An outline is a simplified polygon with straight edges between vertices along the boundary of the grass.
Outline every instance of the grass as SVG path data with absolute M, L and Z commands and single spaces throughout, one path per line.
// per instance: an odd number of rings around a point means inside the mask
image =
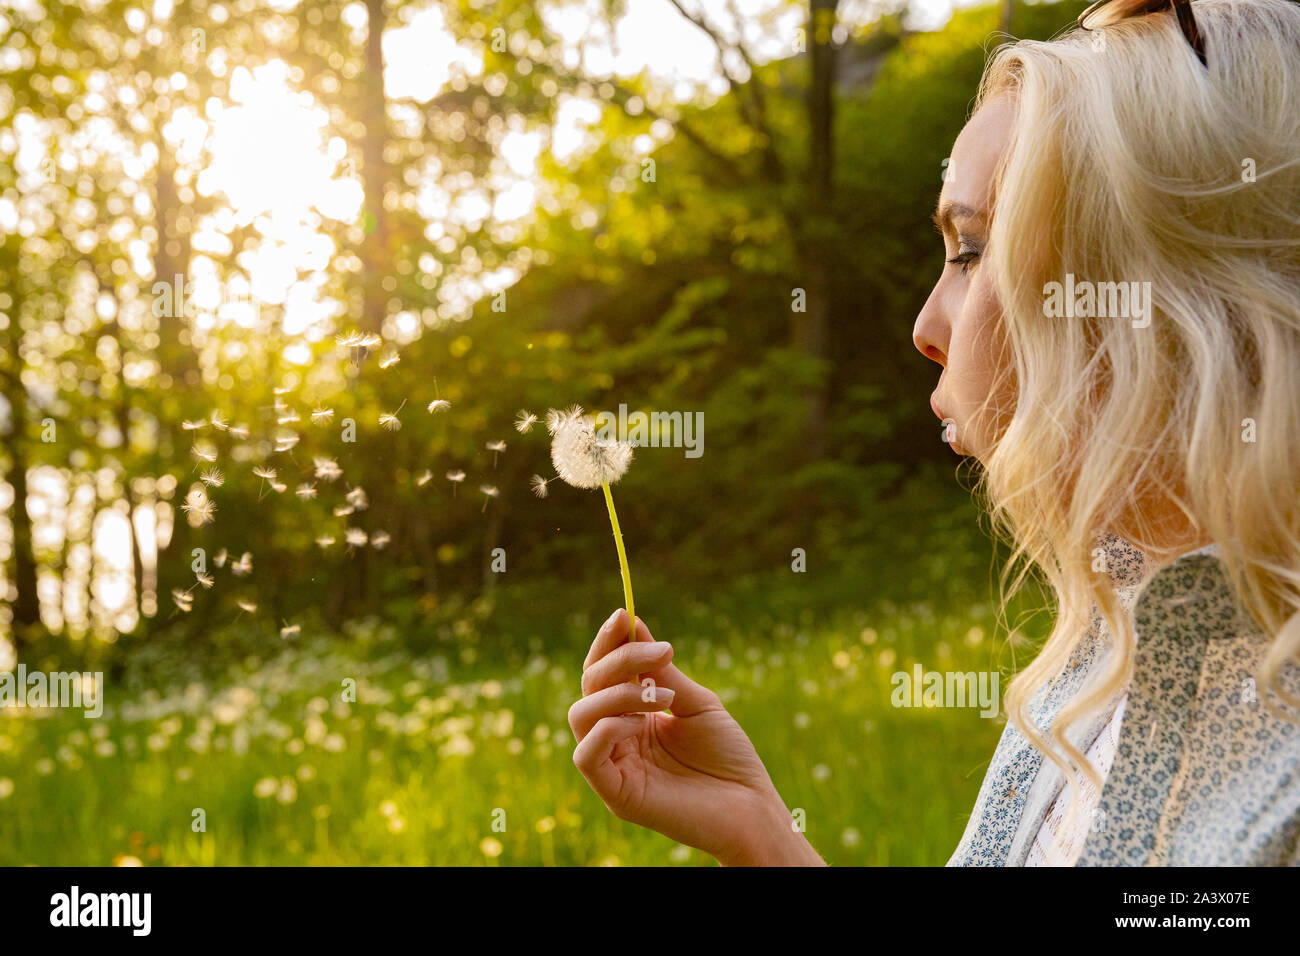
M 447 616 L 423 639 L 376 619 L 357 622 L 336 636 L 307 625 L 297 642 L 229 627 L 214 634 L 213 645 L 228 644 L 237 658 L 206 679 L 190 665 L 184 646 L 133 656 L 133 669 L 110 677 L 105 716 L 91 721 L 77 711 L 12 711 L 0 720 L 0 863 L 9 865 L 212 864 L 700 865 L 713 862 L 705 855 L 612 817 L 570 763 L 573 743 L 565 715 L 577 691 L 585 647 L 604 614 L 537 615 L 524 602 L 513 611 L 480 603 Z M 719 693 L 752 738 L 789 807 L 802 809 L 811 843 L 833 864 L 941 865 L 959 840 L 1003 721 L 982 719 L 975 708 L 894 708 L 890 675 L 919 661 L 927 670 L 1006 669 L 1006 642 L 996 643 L 990 606 L 945 598 L 946 614 L 925 603 L 802 615 L 794 625 L 769 612 L 786 594 L 743 616 L 692 604 L 650 626 L 675 645 L 679 667 Z M 342 699 L 347 681 L 355 682 L 355 703 Z M 162 691 L 160 673 L 177 674 Z

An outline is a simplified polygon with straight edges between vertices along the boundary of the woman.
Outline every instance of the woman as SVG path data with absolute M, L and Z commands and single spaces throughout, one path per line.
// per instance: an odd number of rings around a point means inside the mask
M 1048 43 L 1022 42 L 1000 49 L 986 70 L 976 110 L 956 142 L 936 216 L 948 261 L 915 325 L 914 344 L 943 368 L 931 403 L 955 449 L 981 463 L 981 497 L 1016 549 L 1016 566 L 1041 572 L 1058 599 L 1055 627 L 1036 659 L 1013 680 L 1004 700 L 1009 719 L 952 865 L 1297 864 L 1300 840 L 1300 461 L 1300 6 L 1287 0 L 1113 0 L 1080 19 L 1084 28 Z M 672 650 L 638 622 L 632 643 L 626 613 L 619 610 L 600 629 L 584 665 L 583 696 L 571 709 L 576 765 L 613 813 L 711 853 L 723 864 L 819 864 L 819 856 L 795 827 L 750 741 L 713 694 L 673 667 Z M 653 701 L 642 700 L 642 674 L 659 689 Z

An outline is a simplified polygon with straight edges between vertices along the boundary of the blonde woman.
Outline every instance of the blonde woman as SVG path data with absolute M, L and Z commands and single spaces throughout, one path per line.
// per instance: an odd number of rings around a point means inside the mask
M 979 460 L 981 496 L 1017 551 L 1008 591 L 1032 568 L 1050 584 L 1058 604 L 1054 630 L 1035 660 L 1016 677 L 1004 698 L 1009 720 L 951 865 L 1271 865 L 1300 863 L 1300 241 L 1300 5 L 1284 0 L 1113 0 L 1090 9 L 1076 30 L 1051 42 L 1021 42 L 999 49 L 986 71 L 976 109 L 956 142 L 936 216 L 948 261 L 914 327 L 915 346 L 943 368 L 931 402 L 957 451 Z M 583 696 L 571 709 L 576 765 L 614 814 L 709 852 L 724 864 L 819 864 L 821 858 L 795 828 L 754 747 L 714 694 L 686 677 L 640 621 L 630 644 L 626 612 L 618 611 L 600 629 L 584 665 Z M 641 674 L 656 681 L 656 700 L 642 701 Z

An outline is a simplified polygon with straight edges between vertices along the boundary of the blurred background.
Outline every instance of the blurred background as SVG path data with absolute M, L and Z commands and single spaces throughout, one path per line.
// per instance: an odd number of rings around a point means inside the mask
M 944 261 L 929 217 L 988 52 L 1007 35 L 1047 38 L 1072 22 L 1083 4 L 1012 2 L 954 10 L 945 0 L 411 0 L 63 3 L 20 0 L 0 7 L 0 669 L 101 671 L 104 717 L 63 709 L 0 708 L 0 864 L 184 865 L 401 863 L 699 865 L 708 857 L 612 818 L 573 768 L 567 714 L 593 632 L 623 597 L 603 496 L 551 482 L 539 498 L 529 485 L 552 477 L 544 415 L 550 407 L 700 414 L 703 452 L 643 446 L 615 492 L 640 615 L 692 676 L 718 691 L 750 734 L 813 844 L 834 864 L 942 864 L 957 842 L 1002 724 L 969 710 L 891 708 L 889 675 L 910 669 L 1015 671 L 1041 633 L 1040 601 L 1025 601 L 1007 627 L 996 620 L 998 552 L 981 530 L 970 467 L 953 457 L 927 404 L 939 370 L 911 348 L 911 325 Z

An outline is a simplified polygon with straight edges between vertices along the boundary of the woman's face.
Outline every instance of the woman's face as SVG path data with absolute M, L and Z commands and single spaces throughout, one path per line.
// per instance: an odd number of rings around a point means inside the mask
M 950 425 L 947 434 L 955 452 L 980 458 L 990 449 L 998 396 L 991 396 L 1001 344 L 999 307 L 989 270 L 981 266 L 994 202 L 994 176 L 1010 134 L 1015 108 L 1007 97 L 989 100 L 970 119 L 955 142 L 934 219 L 942 234 L 947 262 L 914 326 L 913 340 L 917 349 L 944 369 L 930 401 L 935 414 Z M 992 398 L 990 409 L 984 403 Z

